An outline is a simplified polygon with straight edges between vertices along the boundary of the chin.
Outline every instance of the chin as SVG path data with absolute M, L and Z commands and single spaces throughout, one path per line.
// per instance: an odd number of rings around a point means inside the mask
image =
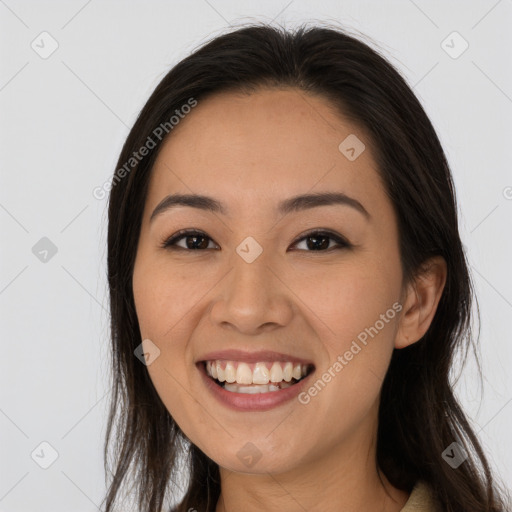
M 297 455 L 296 451 L 292 450 L 290 444 L 288 448 L 283 446 L 274 448 L 269 447 L 265 448 L 258 448 L 258 442 L 245 441 L 236 444 L 240 444 L 240 449 L 231 451 L 227 455 L 224 449 L 222 454 L 216 453 L 206 454 L 221 467 L 229 471 L 240 473 L 253 474 L 277 474 L 287 472 L 299 465 L 301 460 Z M 288 453 L 289 450 L 295 453 Z

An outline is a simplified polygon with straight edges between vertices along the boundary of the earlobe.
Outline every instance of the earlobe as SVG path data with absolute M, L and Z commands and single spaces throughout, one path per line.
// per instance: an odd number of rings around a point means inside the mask
M 435 256 L 426 262 L 416 276 L 413 282 L 408 285 L 403 304 L 403 311 L 400 317 L 398 329 L 395 341 L 395 348 L 399 349 L 404 348 L 416 342 L 422 338 L 430 326 L 435 315 L 446 282 L 447 272 L 447 266 L 445 260 L 440 256 Z

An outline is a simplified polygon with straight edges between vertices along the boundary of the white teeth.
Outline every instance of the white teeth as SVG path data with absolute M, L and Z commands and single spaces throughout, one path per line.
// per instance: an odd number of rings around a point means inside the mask
M 294 365 L 290 362 L 287 362 L 284 366 L 283 373 L 283 377 L 286 382 L 290 382 L 292 378 L 293 366 Z
M 265 363 L 259 362 L 255 366 L 252 377 L 252 384 L 268 384 L 270 377 L 270 372 L 267 367 Z
M 248 394 L 257 394 L 261 393 L 268 392 L 268 386 L 246 386 L 233 384 L 223 388 L 233 392 Z
M 290 383 L 294 378 L 296 382 L 308 374 L 308 365 L 289 362 L 282 362 L 274 361 L 270 367 L 270 363 L 260 362 L 250 365 L 244 362 L 216 360 L 214 361 L 207 361 L 205 366 L 207 375 L 217 380 L 222 383 L 244 385 L 252 385 L 265 386 L 269 384 Z
M 208 362 L 210 363 L 210 367 L 211 375 L 213 378 L 217 379 L 218 374 L 217 373 L 216 363 L 214 362 Z
M 276 383 L 281 382 L 283 379 L 283 370 L 281 366 L 278 362 L 274 362 L 271 368 L 270 373 L 270 381 Z
M 231 361 L 226 362 L 225 371 L 225 379 L 227 383 L 234 383 L 236 380 L 236 371 L 234 365 Z
M 217 380 L 221 381 L 219 382 L 224 382 L 225 380 L 224 370 L 222 369 L 220 361 L 217 361 L 216 364 L 217 376 Z
M 253 380 L 253 377 L 252 372 L 250 368 L 247 364 L 242 362 L 238 364 L 236 375 L 236 379 L 237 383 L 242 384 L 252 384 Z
M 301 369 L 301 365 L 299 364 L 298 364 L 293 367 L 292 376 L 294 378 L 297 380 L 300 380 L 302 375 Z
M 249 386 L 241 385 L 234 383 L 227 383 L 224 385 L 224 389 L 231 392 L 246 394 L 255 394 L 271 392 L 278 391 L 287 387 L 289 387 L 293 384 L 283 382 L 278 386 L 272 384 L 264 385 L 253 385 Z

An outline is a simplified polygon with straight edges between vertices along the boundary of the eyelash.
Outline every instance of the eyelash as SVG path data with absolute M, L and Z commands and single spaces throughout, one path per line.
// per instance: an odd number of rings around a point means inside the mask
M 176 243 L 181 240 L 190 236 L 199 235 L 199 236 L 214 241 L 203 232 L 197 230 L 190 229 L 186 230 L 181 230 L 171 236 L 163 241 L 159 247 L 170 250 L 181 250 L 189 252 L 204 251 L 208 249 L 190 249 L 176 246 Z M 336 242 L 339 246 L 330 248 L 323 250 L 302 250 L 305 252 L 330 252 L 333 250 L 348 249 L 353 246 L 341 236 L 329 231 L 321 230 L 314 230 L 307 233 L 293 243 L 295 245 L 305 239 L 315 236 L 327 237 Z

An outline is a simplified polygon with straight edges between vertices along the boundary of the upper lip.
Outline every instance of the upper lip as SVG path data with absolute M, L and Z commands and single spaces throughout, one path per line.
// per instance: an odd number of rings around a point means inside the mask
M 291 355 L 268 350 L 264 350 L 249 352 L 238 349 L 227 349 L 208 353 L 200 357 L 196 362 L 216 360 L 229 360 L 249 363 L 253 363 L 269 361 L 291 362 L 303 364 L 313 364 L 311 360 L 309 360 Z

